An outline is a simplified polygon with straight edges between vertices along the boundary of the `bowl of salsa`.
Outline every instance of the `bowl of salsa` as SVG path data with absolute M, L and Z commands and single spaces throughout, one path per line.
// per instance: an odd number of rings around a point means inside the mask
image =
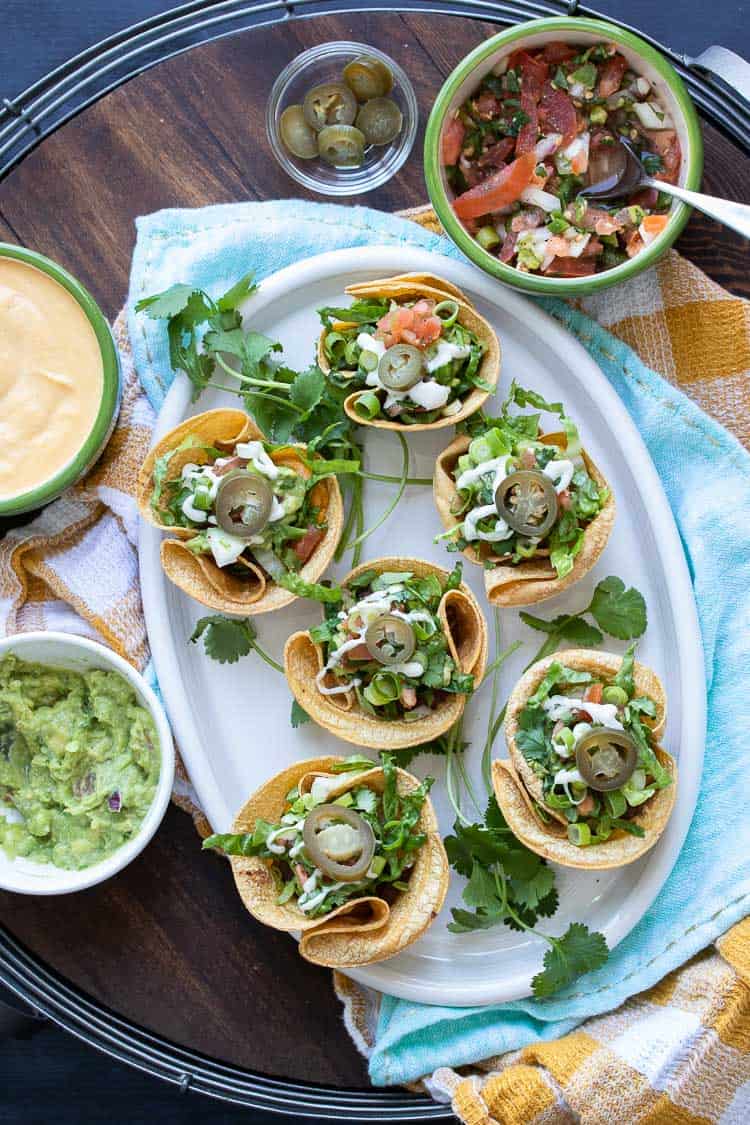
M 663 56 L 635 34 L 599 20 L 563 17 L 530 21 L 493 36 L 470 53 L 451 74 L 436 97 L 425 137 L 425 175 L 432 204 L 449 237 L 476 265 L 502 281 L 530 292 L 571 296 L 593 292 L 631 277 L 652 265 L 679 236 L 691 210 L 655 188 L 642 189 L 613 203 L 588 202 L 580 192 L 600 179 L 610 149 L 622 137 L 632 146 L 652 178 L 698 189 L 704 161 L 698 116 L 681 79 Z
M 118 654 L 89 638 L 57 632 L 29 632 L 0 640 L 0 888 L 26 894 L 61 894 L 90 887 L 117 873 L 142 851 L 160 824 L 170 799 L 174 774 L 174 750 L 169 726 L 161 704 L 142 676 Z
M 0 403 L 0 518 L 40 508 L 82 477 L 99 457 L 114 428 L 120 401 L 120 374 L 119 359 L 108 322 L 89 292 L 66 270 L 41 254 L 15 245 L 0 243 Z

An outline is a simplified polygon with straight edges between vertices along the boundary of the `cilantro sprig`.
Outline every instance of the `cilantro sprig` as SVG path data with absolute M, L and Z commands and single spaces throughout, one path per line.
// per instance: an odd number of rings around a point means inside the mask
M 538 919 L 554 916 L 559 904 L 554 872 L 541 857 L 532 852 L 515 837 L 504 819 L 495 799 L 491 796 L 483 821 L 472 824 L 454 823 L 454 835 L 445 838 L 445 846 L 451 866 L 467 879 L 462 898 L 469 909 L 453 908 L 449 929 L 455 933 L 473 932 L 504 924 L 515 930 L 536 934 L 549 944 L 541 969 L 531 981 L 535 998 L 547 998 L 575 981 L 581 975 L 599 968 L 606 962 L 609 952 L 604 936 L 580 923 L 572 923 L 561 937 L 555 937 L 536 928 Z
M 598 583 L 587 607 L 575 613 L 559 615 L 551 620 L 540 618 L 525 612 L 520 613 L 521 620 L 533 629 L 547 634 L 546 639 L 527 667 L 555 651 L 563 641 L 584 647 L 596 647 L 604 641 L 604 634 L 623 640 L 638 639 L 647 629 L 647 612 L 644 596 L 634 587 L 626 588 L 625 583 L 618 576 L 609 576 Z M 593 617 L 596 625 L 586 620 L 587 615 Z
M 212 659 L 222 664 L 227 663 L 232 664 L 253 651 L 272 668 L 283 674 L 284 670 L 282 666 L 263 650 L 257 641 L 257 631 L 249 618 L 235 619 L 219 615 L 211 615 L 199 619 L 190 637 L 190 642 L 195 643 L 202 637 L 206 654 Z

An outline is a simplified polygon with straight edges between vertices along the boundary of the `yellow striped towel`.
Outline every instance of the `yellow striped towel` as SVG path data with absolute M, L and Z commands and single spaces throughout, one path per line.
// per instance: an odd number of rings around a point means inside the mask
M 456 1114 L 468 1125 L 554 1125 L 577 1121 L 592 1125 L 643 1123 L 650 1125 L 746 1125 L 750 1120 L 750 920 L 729 930 L 719 942 L 648 992 L 634 998 L 613 1013 L 589 1020 L 570 1036 L 498 1059 L 481 1060 L 458 1073 L 444 1068 L 424 1078 L 421 1085 L 439 1100 L 452 1102 Z M 0 635 L 35 629 L 60 629 L 101 638 L 139 668 L 148 661 L 148 649 L 138 587 L 136 511 L 132 491 L 137 469 L 149 446 L 154 417 L 134 374 L 122 315 L 114 325 L 123 360 L 124 392 L 119 424 L 100 462 L 86 479 L 25 526 L 10 531 L 0 542 Z M 581 308 L 636 350 L 647 365 L 662 372 L 750 447 L 750 305 L 723 290 L 673 251 L 654 269 L 620 287 L 581 301 Z M 336 973 L 335 986 L 344 1004 L 346 1025 L 362 1052 L 368 1053 L 378 999 Z M 195 816 L 199 831 L 207 831 L 184 772 L 179 772 L 174 799 Z M 433 229 L 437 220 L 427 209 L 409 216 Z

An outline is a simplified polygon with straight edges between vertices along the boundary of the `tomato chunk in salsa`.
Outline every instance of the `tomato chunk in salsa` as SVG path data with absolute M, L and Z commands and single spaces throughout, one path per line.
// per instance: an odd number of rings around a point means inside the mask
M 453 193 L 454 213 L 485 250 L 518 270 L 556 277 L 580 277 L 607 270 L 635 256 L 665 228 L 672 199 L 651 187 L 613 204 L 588 203 L 579 191 L 599 178 L 595 173 L 618 135 L 628 139 L 653 178 L 676 184 L 683 156 L 673 121 L 649 80 L 635 72 L 613 42 L 585 46 L 552 41 L 541 48 L 517 50 L 502 60 L 444 125 L 441 150 L 447 181 Z

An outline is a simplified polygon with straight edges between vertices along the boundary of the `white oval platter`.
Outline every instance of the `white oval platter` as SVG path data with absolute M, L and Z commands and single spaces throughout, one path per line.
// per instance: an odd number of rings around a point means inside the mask
M 535 610 L 545 616 L 584 608 L 597 581 L 612 573 L 644 592 L 650 621 L 637 655 L 663 678 L 670 705 L 665 747 L 680 760 L 680 781 L 675 810 L 663 837 L 648 855 L 624 869 L 594 873 L 557 869 L 561 906 L 546 928 L 560 934 L 575 919 L 603 932 L 613 948 L 642 917 L 666 880 L 684 841 L 696 801 L 704 749 L 705 693 L 701 642 L 689 575 L 676 526 L 650 456 L 618 396 L 582 345 L 530 300 L 461 263 L 422 250 L 399 247 L 362 247 L 315 256 L 266 279 L 242 311 L 251 327 L 283 343 L 285 362 L 298 369 L 311 363 L 319 328 L 318 307 L 344 303 L 347 284 L 405 271 L 424 271 L 443 276 L 464 289 L 497 331 L 504 351 L 498 400 L 502 399 L 512 378 L 563 404 L 579 425 L 585 445 L 612 486 L 618 505 L 613 537 L 598 564 L 582 583 Z M 227 831 L 243 800 L 268 777 L 298 759 L 354 750 L 310 723 L 294 731 L 289 722 L 291 696 L 285 679 L 252 654 L 231 667 L 208 660 L 199 645 L 188 644 L 196 620 L 208 611 L 167 582 L 159 562 L 160 533 L 142 522 L 139 546 L 143 602 L 155 668 L 177 742 L 199 800 L 215 831 Z M 349 973 L 354 979 L 401 998 L 454 1006 L 483 1005 L 526 997 L 546 947 L 540 939 L 502 927 L 463 935 L 449 933 L 450 907 L 460 904 L 463 879 L 454 873 L 444 911 L 420 940 L 392 959 Z M 429 488 L 409 486 L 394 514 L 365 544 L 364 560 L 384 555 L 420 556 L 449 568 L 456 559 L 432 540 L 441 528 Z M 263 646 L 279 659 L 287 635 L 319 620 L 319 606 L 298 601 L 279 612 L 254 618 Z M 187 380 L 181 375 L 173 384 L 159 416 L 155 439 L 193 413 L 238 401 L 223 391 L 209 390 L 193 405 Z M 501 612 L 502 647 L 519 637 L 525 644 L 502 669 L 500 699 L 504 699 L 542 637 L 521 624 L 515 611 Z M 489 706 L 489 688 L 468 703 L 465 735 L 472 741 L 465 760 L 476 792 L 482 792 L 479 764 Z M 410 436 L 411 475 L 431 477 L 436 456 L 450 439 L 451 430 Z M 398 474 L 401 454 L 393 433 L 366 430 L 367 468 Z M 410 769 L 437 778 L 432 795 L 445 835 L 454 821 L 443 787 L 444 765 L 440 757 L 423 756 Z M 366 481 L 366 527 L 385 509 L 395 486 Z M 463 574 L 485 605 L 481 571 L 467 562 Z M 507 755 L 501 734 L 495 744 L 495 756 Z M 344 563 L 331 569 L 339 577 L 350 568 Z M 208 862 L 196 845 L 195 863 Z

